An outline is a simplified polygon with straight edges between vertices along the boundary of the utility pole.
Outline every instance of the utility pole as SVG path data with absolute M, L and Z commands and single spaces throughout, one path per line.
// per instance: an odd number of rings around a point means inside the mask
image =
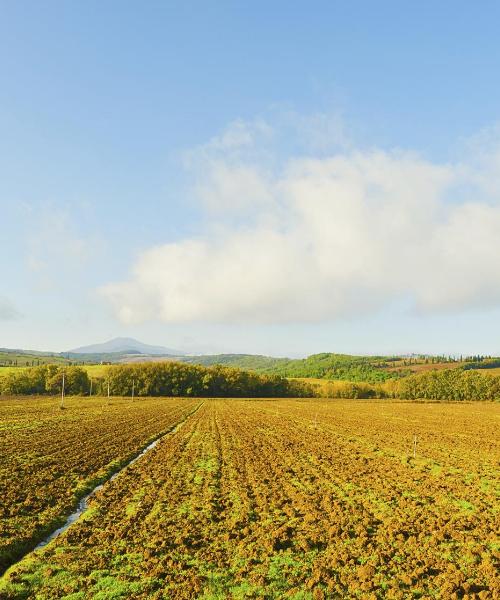
M 61 396 L 60 409 L 64 409 L 65 388 L 65 374 L 63 371 L 62 375 L 62 379 Z

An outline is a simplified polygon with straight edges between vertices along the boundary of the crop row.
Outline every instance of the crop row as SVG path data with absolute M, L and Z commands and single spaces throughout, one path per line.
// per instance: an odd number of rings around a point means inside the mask
M 63 523 L 65 516 L 75 507 L 77 500 L 125 463 L 152 439 L 173 426 L 197 405 L 193 400 L 165 399 L 130 401 L 113 399 L 108 403 L 100 399 L 66 399 L 65 409 L 60 411 L 58 399 L 10 399 L 0 400 L 0 573 L 16 559 L 41 540 L 52 530 Z
M 10 572 L 6 589 L 13 599 L 27 593 L 39 597 L 193 598 L 356 598 L 409 598 L 413 597 L 470 598 L 495 598 L 500 585 L 496 569 L 498 517 L 495 507 L 494 480 L 484 480 L 494 455 L 495 437 L 485 440 L 484 456 L 471 438 L 493 433 L 486 420 L 499 415 L 495 406 L 478 415 L 472 406 L 463 439 L 456 443 L 460 428 L 454 421 L 452 404 L 441 409 L 445 414 L 430 416 L 422 408 L 402 404 L 350 402 L 348 411 L 342 402 L 208 401 L 174 434 L 162 440 L 157 447 L 107 485 L 92 499 L 89 513 L 52 544 Z M 417 428 L 423 439 L 418 452 L 430 452 L 431 469 L 421 456 L 414 459 L 405 452 L 410 432 Z M 477 456 L 483 457 L 478 475 Z

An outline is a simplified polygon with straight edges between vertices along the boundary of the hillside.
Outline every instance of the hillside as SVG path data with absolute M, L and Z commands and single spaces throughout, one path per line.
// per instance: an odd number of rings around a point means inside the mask
M 44 364 L 83 364 L 87 365 L 112 364 L 123 364 L 137 362 L 155 362 L 174 359 L 185 363 L 207 366 L 218 365 L 235 367 L 265 375 L 277 375 L 290 378 L 302 378 L 361 383 L 378 384 L 425 372 L 453 369 L 459 367 L 465 370 L 480 370 L 494 374 L 500 366 L 500 360 L 492 357 L 472 356 L 457 360 L 451 357 L 417 356 L 364 356 L 333 353 L 318 353 L 302 359 L 279 358 L 262 355 L 240 354 L 219 354 L 215 355 L 179 356 L 158 352 L 168 348 L 150 346 L 129 338 L 118 338 L 108 343 L 76 349 L 85 352 L 44 353 L 35 351 L 0 349 L 0 374 L 5 374 L 7 367 L 11 368 L 33 366 Z M 134 343 L 138 348 L 125 348 L 120 351 L 90 352 L 90 350 L 129 346 Z M 140 349 L 150 351 L 142 353 Z
M 87 364 L 112 363 L 121 363 L 139 359 L 145 361 L 184 355 L 181 351 L 161 346 L 150 345 L 131 338 L 116 338 L 103 343 L 86 346 L 63 352 L 38 351 L 21 349 L 0 348 L 0 367 L 19 367 L 34 366 L 46 364 Z
M 65 364 L 69 362 L 66 358 L 61 355 L 56 353 L 33 351 L 17 349 L 0 348 L 0 367 L 18 367 L 35 366 L 45 364 Z
M 251 370 L 265 374 L 271 374 L 297 378 L 313 378 L 375 383 L 410 374 L 410 370 L 404 366 L 397 369 L 391 368 L 394 362 L 401 360 L 395 357 L 373 356 L 358 356 L 330 353 L 321 353 L 312 355 L 303 359 L 275 358 L 260 355 L 228 354 L 206 356 L 184 357 L 179 359 L 193 364 L 210 365 L 219 364 Z
M 421 355 L 404 356 L 363 356 L 332 353 L 318 353 L 303 359 L 277 358 L 260 355 L 238 354 L 228 354 L 180 357 L 176 360 L 207 366 L 218 364 L 250 370 L 265 374 L 273 374 L 287 377 L 374 383 L 382 383 L 391 379 L 399 379 L 415 374 L 461 368 L 465 370 L 480 370 L 486 373 L 496 374 L 500 369 L 500 359 L 489 356 L 471 356 L 458 358 L 442 356 Z

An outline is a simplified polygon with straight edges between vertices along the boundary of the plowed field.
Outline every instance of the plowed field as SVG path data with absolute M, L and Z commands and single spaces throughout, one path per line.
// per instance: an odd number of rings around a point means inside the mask
M 15 559 L 43 538 L 47 532 L 61 524 L 74 507 L 78 499 L 127 461 L 153 438 L 172 427 L 198 404 L 192 400 L 166 399 L 132 401 L 125 400 L 83 399 L 66 398 L 64 411 L 59 409 L 59 399 L 18 398 L 0 399 L 0 574 Z
M 207 400 L 179 429 L 96 493 L 85 516 L 57 539 L 8 571 L 2 594 L 8 598 L 186 598 L 499 598 L 498 555 L 498 422 L 500 406 L 491 404 L 421 404 L 357 401 L 267 401 Z

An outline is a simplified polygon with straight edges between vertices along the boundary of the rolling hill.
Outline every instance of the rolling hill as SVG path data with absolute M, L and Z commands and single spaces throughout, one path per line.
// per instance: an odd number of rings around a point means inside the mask
M 96 354 L 113 354 L 117 353 L 124 354 L 140 354 L 151 355 L 174 356 L 181 356 L 185 354 L 181 351 L 161 346 L 149 345 L 132 338 L 118 337 L 103 343 L 94 344 L 81 347 L 70 350 L 64 353 L 65 355 Z
M 396 357 L 372 356 L 358 356 L 330 353 L 322 353 L 312 355 L 303 359 L 277 358 L 259 355 L 231 354 L 180 357 L 181 361 L 207 366 L 218 364 L 251 370 L 259 373 L 279 375 L 287 377 L 306 378 L 314 378 L 351 381 L 355 382 L 360 381 L 375 383 L 409 374 L 409 370 L 405 367 L 397 370 L 389 370 L 395 361 L 400 360 Z

